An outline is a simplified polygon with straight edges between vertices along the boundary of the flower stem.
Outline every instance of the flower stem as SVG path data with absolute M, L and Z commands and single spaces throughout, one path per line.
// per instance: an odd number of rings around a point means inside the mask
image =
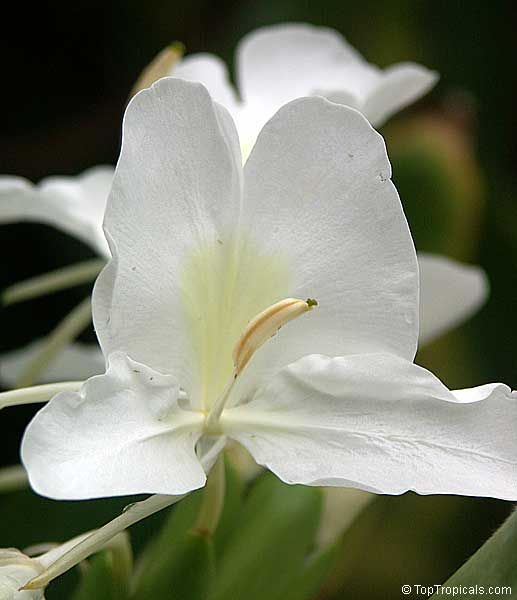
M 30 386 L 52 361 L 57 354 L 70 342 L 77 337 L 89 323 L 91 319 L 91 300 L 89 296 L 73 309 L 50 334 L 47 338 L 46 342 L 34 358 L 23 371 L 17 381 L 17 387 L 25 387 Z
M 0 493 L 8 493 L 24 489 L 28 487 L 28 477 L 24 467 L 21 465 L 15 465 L 0 469 Z
M 94 553 L 106 546 L 107 542 L 133 524 L 181 500 L 185 496 L 154 495 L 145 500 L 131 505 L 120 515 L 78 543 L 46 568 L 42 573 L 28 582 L 22 589 L 29 590 L 44 588 L 51 581 Z
M 41 385 L 18 389 L 0 393 L 0 409 L 11 406 L 35 403 L 41 403 L 46 402 L 59 392 L 66 391 L 75 391 L 79 390 L 83 383 L 82 381 L 73 381 L 69 382 L 64 382 Z
M 205 535 L 212 536 L 217 528 L 224 505 L 226 481 L 225 480 L 225 470 L 224 459 L 220 455 L 209 476 L 205 487 L 203 499 L 194 530 Z
M 1 296 L 1 300 L 4 306 L 8 306 L 16 303 L 45 295 L 91 281 L 96 277 L 106 262 L 101 259 L 91 259 L 93 260 L 83 261 L 70 266 L 64 267 L 14 284 L 4 290 Z

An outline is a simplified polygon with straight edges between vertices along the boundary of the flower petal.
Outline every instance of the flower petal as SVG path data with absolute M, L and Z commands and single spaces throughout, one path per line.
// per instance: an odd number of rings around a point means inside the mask
M 360 109 L 374 126 L 380 126 L 392 115 L 415 101 L 427 93 L 438 81 L 437 73 L 415 63 L 406 62 L 393 65 L 382 72 L 376 85 L 369 93 Z
M 239 87 L 249 115 L 260 121 L 256 132 L 269 116 L 289 101 L 303 96 L 320 95 L 334 102 L 357 108 L 376 126 L 381 125 L 390 116 L 425 94 L 438 80 L 437 74 L 417 64 L 408 62 L 394 65 L 384 71 L 369 63 L 336 31 L 304 24 L 288 24 L 261 28 L 244 37 L 237 50 L 237 71 Z
M 193 301 L 209 306 L 219 300 L 206 291 L 203 279 L 198 283 L 202 295 L 186 302 L 192 279 L 212 276 L 210 266 L 204 275 L 188 264 L 195 261 L 193 253 L 198 252 L 197 263 L 204 263 L 202 248 L 224 253 L 240 212 L 242 167 L 237 135 L 228 112 L 213 102 L 203 86 L 173 78 L 165 78 L 135 96 L 129 105 L 125 117 L 122 149 L 105 217 L 105 230 L 112 249 L 113 259 L 99 277 L 93 296 L 94 320 L 104 354 L 117 350 L 125 351 L 136 360 L 163 372 L 174 373 L 186 388 L 191 377 L 192 358 L 189 352 L 192 332 L 186 328 L 185 304 L 191 305 Z
M 331 103 L 321 98 L 305 98 L 294 101 L 283 108 L 265 126 L 245 167 L 245 195 L 243 225 L 273 255 L 284 257 L 287 264 L 286 297 L 317 298 L 319 306 L 299 322 L 285 328 L 257 353 L 271 366 L 281 367 L 308 354 L 338 355 L 375 352 L 390 352 L 412 360 L 416 349 L 417 335 L 418 275 L 414 247 L 396 189 L 390 180 L 391 170 L 382 138 L 358 111 Z
M 140 493 L 182 494 L 202 486 L 205 481 L 205 473 L 195 453 L 195 445 L 200 435 L 203 415 L 182 409 L 178 404 L 178 386 L 173 377 L 160 374 L 120 353 L 110 355 L 107 374 L 89 379 L 78 393 L 62 393 L 57 395 L 39 412 L 28 426 L 22 444 L 22 459 L 32 486 L 39 494 L 58 499 L 81 499 Z
M 328 28 L 318 27 L 300 23 L 290 23 L 261 28 L 250 33 L 242 39 L 237 49 L 237 79 L 242 98 L 248 104 L 261 105 L 269 117 L 283 105 L 296 98 L 311 95 L 317 90 L 328 86 L 337 67 L 342 67 L 350 63 L 362 60 L 360 56 L 337 31 Z
M 476 312 L 486 300 L 489 292 L 488 282 L 485 272 L 479 267 L 463 264 L 443 256 L 419 253 L 418 257 L 420 272 L 420 329 L 419 340 L 420 344 L 428 343 L 440 335 L 468 318 Z
M 20 552 L 13 550 L 8 550 L 12 557 L 12 563 L 6 562 L 0 562 L 0 598 L 3 600 L 44 600 L 44 590 L 19 591 L 19 589 L 34 577 L 38 575 L 42 569 L 38 564 L 36 560 L 31 560 Z
M 233 115 L 238 109 L 238 102 L 235 91 L 229 79 L 228 71 L 225 63 L 218 57 L 214 55 L 206 53 L 199 53 L 186 56 L 175 66 L 170 74 L 173 77 L 193 82 L 198 82 L 204 85 L 214 100 L 223 105 Z
M 69 345 L 56 356 L 53 362 L 35 383 L 48 383 L 59 381 L 83 380 L 94 375 L 100 374 L 104 371 L 105 363 L 103 355 L 97 346 L 75 343 Z M 20 376 L 37 355 L 45 344 L 45 340 L 37 340 L 22 348 L 0 356 L 0 378 L 3 383 L 10 387 L 14 385 Z
M 37 185 L 18 177 L 0 177 L 0 223 L 8 223 L 22 221 L 40 222 L 58 228 L 90 245 L 101 254 L 108 255 L 108 250 L 101 227 L 104 210 L 113 177 L 113 168 L 108 166 L 99 166 L 88 170 L 76 177 L 55 176 L 44 179 Z
M 224 411 L 221 423 L 226 434 L 244 445 L 259 464 L 265 465 L 286 482 L 313 485 L 351 486 L 380 493 L 397 494 L 410 490 L 423 494 L 456 494 L 493 497 L 516 500 L 517 496 L 517 394 L 504 385 L 496 384 L 452 393 L 428 371 L 402 359 L 387 355 L 357 355 L 333 358 L 318 356 L 306 357 L 284 369 L 248 404 Z

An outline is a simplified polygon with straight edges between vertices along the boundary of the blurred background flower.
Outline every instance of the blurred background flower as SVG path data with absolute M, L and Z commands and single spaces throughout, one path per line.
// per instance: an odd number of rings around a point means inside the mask
M 383 66 L 410 59 L 440 72 L 441 80 L 429 96 L 395 116 L 383 129 L 397 184 L 419 251 L 436 252 L 486 268 L 492 292 L 487 305 L 465 325 L 428 345 L 416 358 L 454 389 L 490 381 L 503 381 L 517 389 L 517 365 L 513 348 L 517 324 L 513 292 L 517 287 L 517 205 L 515 81 L 515 46 L 511 2 L 463 2 L 392 0 L 380 3 L 369 0 L 357 3 L 329 0 L 309 3 L 298 0 L 198 0 L 180 4 L 159 0 L 68 3 L 58 0 L 50 5 L 21 6 L 11 5 L 13 27 L 6 28 L 0 41 L 4 86 L 0 103 L 4 118 L 0 134 L 0 172 L 37 180 L 52 174 L 76 174 L 96 164 L 114 164 L 118 153 L 122 116 L 128 94 L 141 70 L 161 48 L 174 40 L 182 40 L 188 53 L 207 51 L 223 57 L 232 65 L 235 45 L 245 33 L 260 26 L 285 21 L 304 21 L 335 28 L 371 62 Z M 510 503 L 455 497 L 421 497 L 410 494 L 400 497 L 381 497 L 369 504 L 350 527 L 333 575 L 320 594 L 321 598 L 399 599 L 401 583 L 433 584 L 444 581 L 487 537 L 511 511 Z M 0 511 L 11 516 L 0 521 L 0 545 L 22 547 L 44 539 L 66 539 L 107 519 L 127 503 L 128 499 L 60 504 L 21 492 L 0 498 Z M 91 248 L 45 225 L 11 224 L 0 229 L 0 288 L 49 270 L 94 257 Z M 3 309 L 0 354 L 18 348 L 46 334 L 90 292 L 88 285 Z M 28 406 L 0 413 L 1 464 L 16 464 L 21 432 L 36 408 Z M 163 516 L 156 516 L 131 530 L 136 547 L 155 530 Z M 48 599 L 66 597 L 67 577 L 48 590 Z M 91 329 L 81 336 L 83 342 L 94 340 Z

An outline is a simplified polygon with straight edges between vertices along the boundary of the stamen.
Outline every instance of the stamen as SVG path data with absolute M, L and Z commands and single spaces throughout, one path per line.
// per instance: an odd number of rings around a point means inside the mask
M 309 311 L 319 303 L 315 300 L 310 298 L 304 300 L 289 298 L 274 304 L 263 311 L 251 320 L 242 334 L 234 349 L 233 354 L 234 369 L 230 378 L 220 395 L 214 403 L 205 421 L 205 429 L 209 430 L 215 427 L 233 388 L 237 378 L 249 362 L 256 351 L 268 340 L 275 335 L 283 325 Z
M 256 351 L 269 339 L 274 336 L 283 325 L 309 311 L 318 304 L 316 300 L 310 298 L 305 301 L 298 299 L 288 298 L 273 305 L 263 311 L 250 321 L 234 349 L 233 357 L 235 372 L 235 377 L 242 371 Z

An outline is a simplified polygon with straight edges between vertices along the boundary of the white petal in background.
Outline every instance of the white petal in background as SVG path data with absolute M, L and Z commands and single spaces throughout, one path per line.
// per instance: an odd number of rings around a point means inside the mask
M 175 66 L 173 72 L 173 76 L 188 81 L 201 83 L 206 87 L 213 99 L 224 106 L 233 114 L 238 110 L 238 100 L 234 89 L 230 81 L 227 67 L 225 62 L 217 56 L 206 53 L 198 53 L 186 57 Z
M 178 406 L 179 389 L 173 377 L 158 373 L 117 353 L 110 356 L 110 363 L 106 374 L 89 379 L 79 392 L 63 392 L 54 397 L 35 417 L 27 428 L 22 445 L 22 460 L 29 474 L 31 485 L 36 492 L 57 499 L 81 499 L 141 493 L 181 494 L 203 486 L 206 478 L 202 467 L 194 452 L 203 418 L 201 414 L 184 410 Z
M 474 314 L 482 305 L 488 296 L 489 288 L 486 275 L 482 269 L 476 266 L 466 265 L 442 256 L 423 253 L 419 253 L 418 257 L 420 272 L 420 328 L 419 341 L 420 345 L 428 343 L 454 327 Z
M 383 70 L 369 63 L 336 30 L 300 23 L 289 23 L 260 28 L 244 36 L 236 50 L 236 75 L 241 101 L 237 101 L 224 64 L 216 57 L 206 54 L 189 55 L 170 72 L 172 76 L 203 83 L 216 100 L 226 106 L 237 122 L 245 157 L 247 155 L 262 126 L 281 106 L 294 99 L 306 96 L 322 95 L 330 100 L 359 109 L 373 125 L 379 126 L 392 115 L 428 92 L 437 83 L 438 75 L 423 66 L 408 62 L 397 64 Z
M 302 24 L 280 24 L 258 29 L 245 36 L 239 43 L 236 53 L 236 77 L 242 99 L 247 105 L 260 104 L 267 107 L 270 116 L 283 105 L 294 99 L 311 95 L 316 91 L 328 86 L 339 67 L 343 68 L 352 63 L 362 62 L 360 55 L 338 32 L 332 29 Z
M 108 256 L 109 252 L 102 230 L 102 221 L 106 203 L 113 177 L 114 168 L 107 166 L 99 166 L 88 170 L 76 177 L 55 176 L 44 179 L 36 186 L 24 178 L 9 176 L 0 176 L 0 224 L 28 221 L 41 223 L 53 226 L 85 242 L 101 255 Z
M 451 393 L 432 373 L 405 360 L 387 355 L 358 355 L 334 358 L 319 356 L 306 357 L 284 369 L 248 404 L 224 411 L 221 423 L 227 435 L 243 444 L 260 464 L 266 466 L 286 482 L 314 485 L 345 485 L 379 493 L 398 494 L 411 490 L 424 494 L 455 494 L 496 497 L 511 500 L 517 499 L 517 394 L 501 383 Z

